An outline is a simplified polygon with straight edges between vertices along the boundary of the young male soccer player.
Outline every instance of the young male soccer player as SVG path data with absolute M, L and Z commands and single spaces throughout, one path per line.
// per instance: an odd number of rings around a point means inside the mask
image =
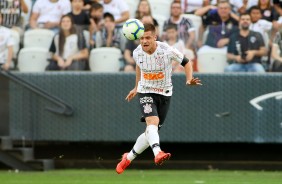
M 167 114 L 170 102 L 170 98 L 172 94 L 172 88 L 173 88 L 171 80 L 172 66 L 172 62 L 175 61 L 179 62 L 184 67 L 186 76 L 186 85 L 201 85 L 201 81 L 197 78 L 193 78 L 192 66 L 188 59 L 180 52 L 164 43 L 157 41 L 156 31 L 154 25 L 150 24 L 144 24 L 145 29 L 144 34 L 140 39 L 140 45 L 133 51 L 133 57 L 136 63 L 136 83 L 134 88 L 129 93 L 126 98 L 126 100 L 131 101 L 138 93 L 141 111 L 143 115 L 143 119 L 147 125 L 145 132 L 138 137 L 132 150 L 128 153 L 124 153 L 121 160 L 116 167 L 116 172 L 120 174 L 129 166 L 132 160 L 150 146 L 154 152 L 155 158 L 155 164 L 160 165 L 165 161 L 169 159 L 171 155 L 170 153 L 166 153 L 161 150 L 158 131 L 163 123 Z

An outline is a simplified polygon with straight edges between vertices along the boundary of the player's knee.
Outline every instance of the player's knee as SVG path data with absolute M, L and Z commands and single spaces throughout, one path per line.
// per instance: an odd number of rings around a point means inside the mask
M 159 122 L 159 118 L 156 116 L 152 116 L 150 117 L 146 117 L 146 122 L 147 126 L 150 125 L 154 125 L 158 126 Z

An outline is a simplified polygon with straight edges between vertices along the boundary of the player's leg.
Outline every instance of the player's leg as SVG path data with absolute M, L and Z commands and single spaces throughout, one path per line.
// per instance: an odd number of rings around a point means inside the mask
M 159 120 L 158 129 L 159 131 L 164 122 L 170 105 L 170 96 L 164 96 L 160 95 L 158 99 L 159 99 L 157 105 L 158 114 Z M 157 165 L 161 165 L 164 161 L 168 160 L 171 156 L 171 154 L 170 153 L 166 153 L 162 151 L 161 151 L 156 155 L 155 156 L 155 162 Z
M 147 139 L 145 133 L 142 133 L 137 139 L 135 145 L 134 145 L 132 150 L 128 153 L 127 158 L 128 160 L 132 161 L 134 159 L 145 150 L 149 147 L 149 144 Z

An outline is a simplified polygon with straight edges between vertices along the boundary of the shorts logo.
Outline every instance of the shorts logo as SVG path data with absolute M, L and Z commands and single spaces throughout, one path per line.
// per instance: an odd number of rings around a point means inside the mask
M 151 104 L 147 104 L 143 106 L 144 108 L 144 113 L 147 113 L 148 114 L 152 112 L 152 109 Z
M 145 80 L 160 80 L 164 79 L 165 76 L 163 72 L 160 72 L 156 73 L 144 73 L 143 76 Z
M 146 97 L 140 98 L 140 104 L 149 103 L 153 103 L 153 98 L 152 97 L 148 97 L 144 96 Z

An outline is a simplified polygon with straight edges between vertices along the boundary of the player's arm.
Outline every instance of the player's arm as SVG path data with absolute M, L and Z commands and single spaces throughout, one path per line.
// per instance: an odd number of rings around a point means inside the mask
M 189 85 L 202 85 L 201 82 L 201 80 L 197 78 L 193 78 L 193 68 L 191 62 L 189 62 L 189 60 L 184 56 L 182 61 L 181 64 L 184 68 L 184 69 L 186 76 L 186 84 Z

